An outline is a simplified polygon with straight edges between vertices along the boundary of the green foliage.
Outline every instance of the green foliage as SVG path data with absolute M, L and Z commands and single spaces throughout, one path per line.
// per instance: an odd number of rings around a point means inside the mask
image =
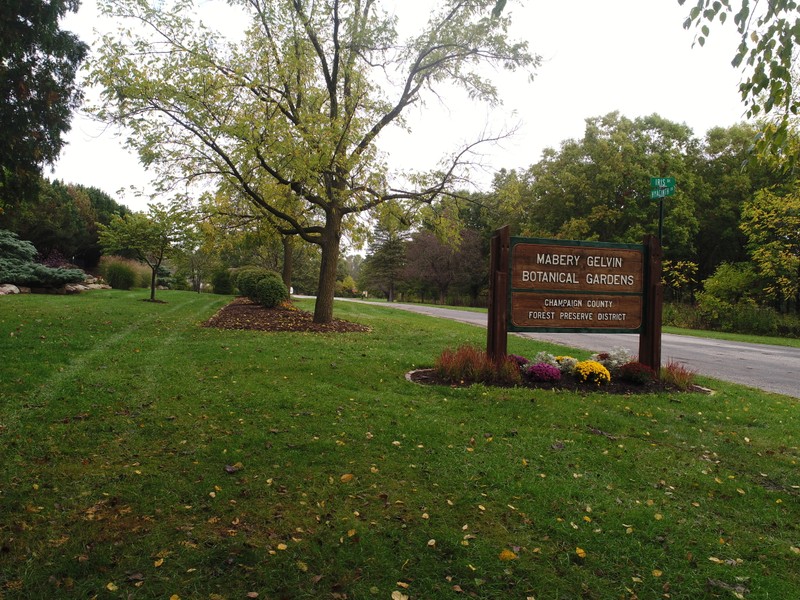
M 285 285 L 277 273 L 270 273 L 258 280 L 255 284 L 253 288 L 252 294 L 248 295 L 251 300 L 268 308 L 272 308 L 279 305 L 282 302 L 288 299 L 289 294 Z
M 765 189 L 760 191 L 745 205 L 742 215 L 741 229 L 746 234 L 751 255 L 760 272 L 767 280 L 765 290 L 769 297 L 779 300 L 793 301 L 800 307 L 800 187 L 796 186 L 791 192 L 784 194 Z
M 56 160 L 65 142 L 63 136 L 69 130 L 71 113 L 79 104 L 82 97 L 81 89 L 76 81 L 77 70 L 88 52 L 88 46 L 71 33 L 60 29 L 59 22 L 67 13 L 77 11 L 79 0 L 4 0 L 0 6 L 0 129 L 0 207 L 22 197 L 33 198 L 42 165 Z
M 85 274 L 81 269 L 52 268 L 33 262 L 37 253 L 35 248 L 30 242 L 22 240 L 14 233 L 4 230 L 0 230 L 0 283 L 9 283 L 20 286 L 43 287 L 58 287 L 67 283 L 76 283 L 84 280 Z
M 709 25 L 718 19 L 722 25 L 730 15 L 742 39 L 731 62 L 734 67 L 741 67 L 745 73 L 740 88 L 741 97 L 748 108 L 748 117 L 773 116 L 772 122 L 767 124 L 757 140 L 757 146 L 760 151 L 782 156 L 790 161 L 796 161 L 796 152 L 786 152 L 792 122 L 800 110 L 800 100 L 795 92 L 797 81 L 795 49 L 800 42 L 800 14 L 796 0 L 772 0 L 764 3 L 741 0 L 737 2 L 713 0 L 697 0 L 684 23 L 686 29 L 694 27 L 700 30 L 695 41 L 702 46 L 710 33 Z M 682 6 L 687 0 L 678 0 Z
M 260 267 L 248 266 L 237 270 L 235 277 L 236 285 L 241 295 L 251 297 L 255 292 L 255 286 L 261 279 L 275 273 L 274 272 Z
M 672 260 L 692 260 L 695 236 L 700 226 L 694 203 L 701 186 L 694 166 L 700 159 L 699 144 L 686 125 L 672 122 L 657 115 L 628 119 L 614 112 L 601 117 L 587 118 L 583 139 L 565 141 L 559 150 L 546 150 L 541 161 L 530 167 L 524 178 L 529 191 L 515 193 L 516 198 L 530 196 L 530 201 L 515 219 L 523 235 L 581 240 L 598 240 L 608 242 L 640 243 L 644 235 L 657 231 L 658 215 L 657 205 L 649 198 L 649 179 L 657 173 L 668 173 L 679 182 L 678 191 L 665 205 L 665 256 Z
M 128 290 L 137 286 L 139 278 L 135 269 L 130 265 L 122 261 L 113 261 L 105 268 L 105 280 L 113 289 Z
M 219 268 L 212 275 L 211 281 L 213 288 L 213 293 L 227 295 L 234 293 L 234 283 L 231 271 L 227 268 Z
M 193 212 L 176 202 L 168 206 L 161 204 L 149 204 L 147 213 L 138 212 L 114 217 L 108 225 L 97 223 L 100 243 L 106 252 L 131 252 L 137 258 L 148 265 L 151 270 L 149 285 L 151 291 L 149 300 L 154 301 L 158 272 L 165 258 L 177 254 L 185 239 L 193 217 Z

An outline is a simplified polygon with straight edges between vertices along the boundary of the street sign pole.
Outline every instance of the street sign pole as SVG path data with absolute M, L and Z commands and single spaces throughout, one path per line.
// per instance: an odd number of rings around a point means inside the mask
M 651 177 L 650 184 L 651 182 L 650 195 L 651 200 L 655 199 L 659 199 L 659 214 L 658 235 L 659 245 L 663 242 L 664 199 L 664 198 L 675 194 L 675 177 L 660 177 L 662 178 Z

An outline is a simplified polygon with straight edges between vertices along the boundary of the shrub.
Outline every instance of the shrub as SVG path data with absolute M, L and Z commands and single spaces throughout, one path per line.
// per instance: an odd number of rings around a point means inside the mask
M 435 362 L 434 369 L 439 376 L 453 383 L 478 383 L 508 385 L 513 385 L 521 382 L 520 370 L 515 361 L 506 359 L 498 364 L 491 360 L 485 352 L 472 345 L 462 345 L 456 351 L 445 349 Z
M 255 285 L 253 289 L 253 293 L 248 296 L 251 300 L 268 308 L 273 308 L 288 298 L 288 291 L 285 285 L 279 276 L 275 272 L 261 278 Z
M 660 369 L 660 379 L 665 383 L 673 385 L 682 390 L 688 389 L 694 383 L 695 372 L 689 369 L 682 364 L 675 361 L 670 361 Z
M 274 272 L 264 268 L 251 266 L 252 267 L 245 267 L 236 272 L 236 285 L 240 294 L 245 296 L 250 297 L 254 294 L 256 284 L 263 278 L 270 274 L 274 274 Z
M 542 382 L 556 382 L 561 380 L 562 375 L 559 368 L 550 364 L 544 363 L 536 363 L 527 366 L 524 371 L 524 375 L 533 381 Z
M 556 356 L 555 359 L 555 363 L 559 368 L 562 374 L 573 373 L 576 366 L 578 362 L 578 360 L 570 356 Z
M 579 382 L 596 384 L 598 386 L 610 382 L 611 376 L 607 368 L 598 362 L 591 360 L 587 360 L 576 363 L 574 371 L 575 375 Z
M 29 242 L 21 239 L 14 233 L 4 230 L 0 230 L 0 283 L 37 287 L 55 287 L 70 283 L 79 282 L 85 280 L 85 274 L 81 269 L 53 268 L 34 262 L 36 251 L 35 247 Z
M 643 385 L 656 379 L 656 374 L 654 370 L 648 366 L 636 361 L 632 361 L 625 364 L 620 367 L 618 373 L 619 379 L 636 384 Z
M 213 288 L 213 292 L 216 294 L 232 294 L 234 289 L 233 280 L 230 271 L 226 268 L 222 268 L 215 271 L 212 275 L 211 281 Z
M 105 271 L 105 278 L 108 284 L 114 289 L 129 290 L 134 286 L 137 280 L 137 272 L 128 264 L 120 261 L 109 264 Z
M 621 347 L 617 347 L 608 352 L 593 354 L 588 360 L 593 360 L 603 365 L 608 370 L 611 375 L 615 375 L 618 370 L 624 365 L 630 362 L 632 357 L 627 349 Z

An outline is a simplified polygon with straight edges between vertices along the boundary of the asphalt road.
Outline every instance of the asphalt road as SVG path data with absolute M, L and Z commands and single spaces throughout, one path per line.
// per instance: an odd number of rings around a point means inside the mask
M 796 398 L 800 398 L 800 348 L 744 343 L 669 334 L 662 334 L 662 362 L 675 361 L 702 375 Z M 563 333 L 514 333 L 525 337 L 548 341 L 572 348 L 579 348 L 594 351 L 607 351 L 617 347 L 627 348 L 631 354 L 638 354 L 638 335 L 593 333 L 589 334 Z M 396 303 L 388 303 L 384 306 L 486 327 L 487 314 L 444 308 Z

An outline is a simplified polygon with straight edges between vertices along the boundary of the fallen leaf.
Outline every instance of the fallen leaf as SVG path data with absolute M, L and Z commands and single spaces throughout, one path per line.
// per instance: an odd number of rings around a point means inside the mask
M 576 551 L 575 549 L 576 554 L 579 558 L 584 559 L 587 555 L 586 551 L 580 547 L 576 547 Z
M 238 462 L 232 465 L 225 465 L 224 468 L 225 472 L 229 474 L 233 474 L 243 469 L 243 466 L 241 462 Z
M 514 560 L 518 558 L 517 554 L 508 549 L 504 549 L 499 555 L 499 559 L 502 561 L 509 561 Z
M 408 600 L 408 596 L 404 594 L 399 591 L 396 590 L 392 592 L 391 599 L 394 600 Z
M 350 473 L 346 473 L 348 474 L 343 474 L 340 478 L 341 482 L 343 483 L 347 483 L 351 482 L 354 478 L 354 475 Z
M 427 546 L 430 547 L 435 547 L 436 545 L 436 541 L 435 539 L 431 539 L 427 542 Z
M 109 582 L 106 586 L 106 589 L 113 592 L 118 590 L 118 586 L 116 586 L 113 582 Z

